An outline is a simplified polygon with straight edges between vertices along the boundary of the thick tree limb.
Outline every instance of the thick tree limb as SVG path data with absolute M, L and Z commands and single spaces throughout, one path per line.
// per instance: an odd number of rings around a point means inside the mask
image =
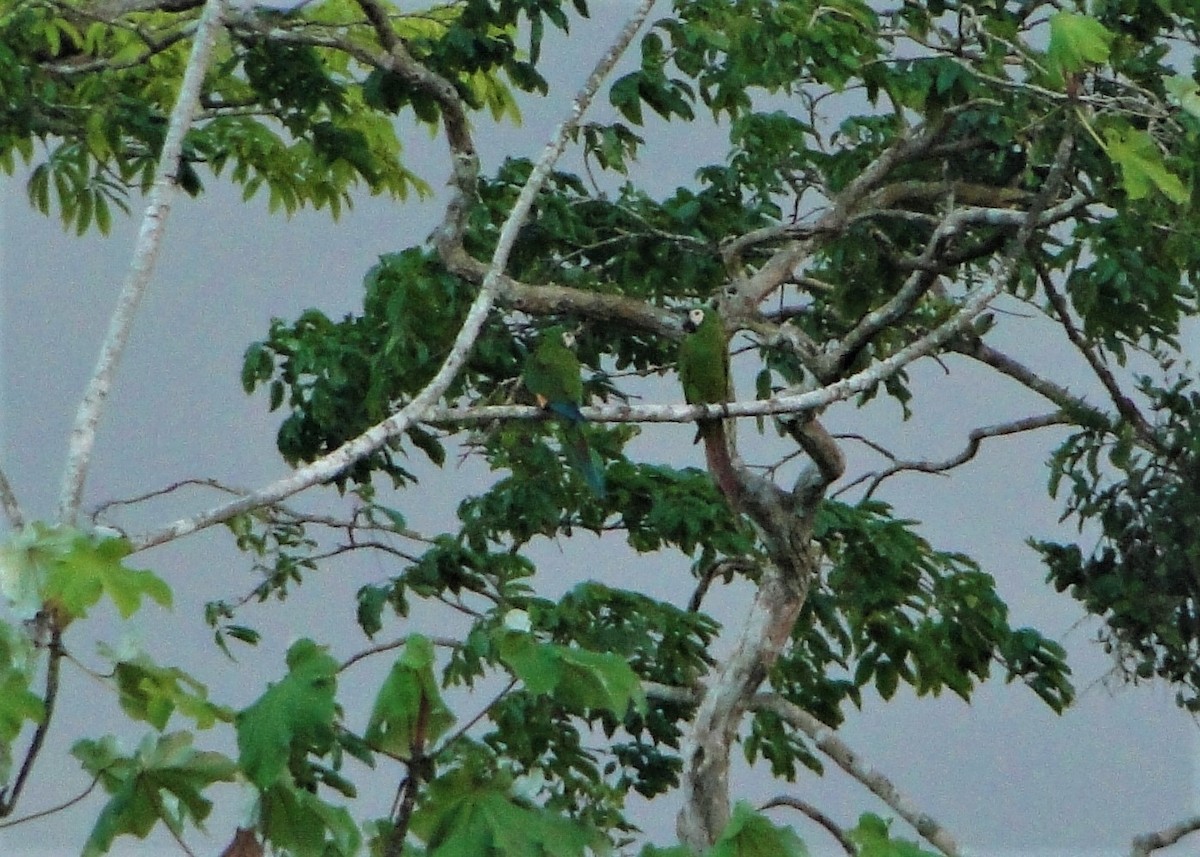
M 134 541 L 135 550 L 166 542 L 223 521 L 248 510 L 276 502 L 333 477 L 425 417 L 445 391 L 465 363 L 499 290 L 500 278 L 515 239 L 541 187 L 602 82 L 637 33 L 653 5 L 653 0 L 642 0 L 616 39 L 596 66 L 573 103 L 568 117 L 561 123 L 534 168 L 502 228 L 489 270 L 443 365 L 426 387 L 398 412 L 327 455 L 296 470 L 293 474 L 254 492 L 190 518 L 182 519 Z M 473 150 L 455 151 L 453 184 L 464 192 L 476 164 Z M 466 203 L 461 192 L 451 205 L 439 231 L 440 240 L 449 240 L 464 217 Z M 461 213 L 454 205 L 464 206 Z
M 808 579 L 785 574 L 776 565 L 765 568 L 747 619 L 732 652 L 724 661 L 701 698 L 692 723 L 682 746 L 683 770 L 681 777 L 682 806 L 677 821 L 677 832 L 682 843 L 699 853 L 710 847 L 727 824 L 730 816 L 728 777 L 730 749 L 744 713 L 754 693 L 766 678 L 772 665 L 790 638 L 791 631 L 806 597 Z
M 150 280 L 161 244 L 172 200 L 178 188 L 178 175 L 183 143 L 199 103 L 200 92 L 222 22 L 226 0 L 207 0 L 197 28 L 192 50 L 170 118 L 158 164 L 156 177 L 136 242 L 130 270 L 113 313 L 95 368 L 77 412 L 70 439 L 60 492 L 58 515 L 60 522 L 73 523 L 78 512 L 95 442 L 96 430 L 121 357 L 129 338 L 136 313 Z
M 1052 403 L 1069 412 L 1086 415 L 1097 423 L 1111 423 L 1111 417 L 1102 410 L 1088 403 L 1082 398 L 1070 392 L 1067 388 L 1045 379 L 1015 359 L 989 345 L 977 336 L 965 336 L 950 340 L 948 347 L 955 352 L 972 358 L 996 370 L 1042 396 Z

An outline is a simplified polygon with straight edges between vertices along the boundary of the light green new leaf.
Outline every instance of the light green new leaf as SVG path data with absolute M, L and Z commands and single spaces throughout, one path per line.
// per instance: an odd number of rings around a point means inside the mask
M 289 672 L 280 682 L 270 685 L 265 693 L 237 716 L 237 740 L 239 751 L 239 764 L 251 782 L 264 791 L 276 782 L 283 772 L 294 749 L 303 750 L 328 743 L 333 733 L 333 722 L 339 711 L 335 702 L 337 663 L 324 649 L 308 639 L 301 639 L 290 647 L 287 657 Z
M 807 857 L 808 853 L 804 844 L 791 828 L 777 826 L 746 802 L 739 802 L 734 809 L 729 822 L 716 843 L 708 853 L 706 857 Z
M 71 548 L 52 565 L 46 580 L 45 597 L 72 619 L 84 617 L 103 595 L 109 596 L 123 618 L 128 618 L 140 609 L 143 596 L 147 596 L 163 606 L 171 607 L 172 595 L 169 586 L 151 571 L 128 568 L 120 562 L 131 550 L 129 543 L 122 538 L 108 538 L 97 540 L 81 533 L 72 540 Z
M 1058 12 L 1050 17 L 1050 37 L 1047 53 L 1050 67 L 1058 75 L 1068 75 L 1107 61 L 1115 35 L 1094 18 L 1069 12 Z
M 378 693 L 365 735 L 368 744 L 403 758 L 412 758 L 417 740 L 425 750 L 452 725 L 455 719 L 441 697 L 433 669 L 434 661 L 432 643 L 424 636 L 414 635 L 407 640 L 403 655 L 396 661 Z M 418 728 L 423 729 L 423 734 L 417 735 Z
M 1146 132 L 1128 128 L 1107 128 L 1104 133 L 1106 153 L 1120 167 L 1123 187 L 1132 200 L 1145 198 L 1152 190 L 1157 189 L 1173 202 L 1181 204 L 1188 200 L 1188 192 L 1182 181 L 1167 168 L 1163 161 L 1161 153 L 1150 136 Z
M 235 779 L 237 768 L 231 760 L 219 753 L 194 750 L 190 733 L 179 732 L 160 736 L 147 736 L 132 756 L 120 755 L 115 738 L 108 736 L 100 741 L 84 740 L 73 745 L 72 752 L 112 796 L 101 812 L 83 850 L 84 857 L 95 857 L 108 852 L 117 836 L 130 834 L 144 839 L 160 820 L 178 836 L 188 820 L 200 829 L 213 804 L 201 793 L 214 782 L 229 782 Z
M 1200 118 L 1200 86 L 1190 77 L 1183 75 L 1176 75 L 1166 79 L 1164 85 L 1166 90 L 1170 97 L 1171 101 L 1177 104 L 1186 112 L 1197 118 Z

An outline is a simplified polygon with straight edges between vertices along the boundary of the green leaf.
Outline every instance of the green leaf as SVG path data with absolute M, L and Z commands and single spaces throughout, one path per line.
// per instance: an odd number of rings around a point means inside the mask
M 233 782 L 238 768 L 223 754 L 193 750 L 191 733 L 179 732 L 160 736 L 147 736 L 131 756 L 121 756 L 116 739 L 110 736 L 98 741 L 87 739 L 77 742 L 70 751 L 81 761 L 85 770 L 97 777 L 111 797 L 100 813 L 83 851 L 84 857 L 94 857 L 108 852 L 116 836 L 131 835 L 144 839 L 160 821 L 177 836 L 182 833 L 185 821 L 201 828 L 213 805 L 202 793 L 214 782 Z
M 1200 84 L 1191 78 L 1184 75 L 1176 75 L 1165 79 L 1164 86 L 1172 102 L 1177 104 L 1186 112 L 1196 118 L 1200 118 Z
M 808 853 L 805 845 L 791 828 L 777 826 L 746 802 L 738 802 L 733 811 L 729 822 L 717 841 L 707 853 L 706 857 L 807 857 Z
M 936 853 L 921 849 L 915 842 L 902 839 L 893 839 L 890 835 L 890 823 L 878 816 L 870 813 L 865 813 L 860 816 L 858 825 L 847 832 L 847 837 L 859 847 L 858 857 L 936 857 Z
M 140 609 L 143 596 L 147 596 L 164 607 L 171 607 L 172 595 L 169 586 L 151 571 L 127 568 L 120 561 L 131 552 L 131 545 L 124 538 L 105 538 L 97 540 L 80 533 L 72 541 L 70 550 L 60 556 L 50 569 L 46 582 L 45 597 L 72 619 L 84 617 L 103 595 L 108 595 L 123 618 L 128 618 Z
M 207 730 L 218 721 L 231 722 L 234 718 L 234 712 L 207 700 L 207 687 L 179 668 L 159 666 L 144 654 L 135 658 L 118 661 L 114 667 L 114 677 L 119 693 L 119 701 L 122 708 L 130 717 L 147 722 L 161 730 L 176 710 L 195 721 L 198 728 Z
M 1121 170 L 1122 184 L 1131 199 L 1136 200 L 1144 198 L 1155 188 L 1173 202 L 1180 204 L 1186 203 L 1190 195 L 1181 180 L 1166 167 L 1160 151 L 1148 133 L 1130 128 L 1108 128 L 1104 130 L 1105 150 Z
M 474 857 L 485 854 L 505 854 L 526 857 L 582 857 L 601 848 L 603 838 L 586 824 L 541 808 L 523 805 L 510 793 L 511 777 L 469 767 L 455 769 L 430 782 L 426 798 L 412 817 L 411 830 L 426 843 L 430 857 Z
M 237 716 L 237 738 L 240 766 L 252 783 L 264 791 L 280 779 L 294 753 L 302 756 L 310 749 L 321 749 L 331 744 L 337 707 L 335 702 L 337 663 L 324 649 L 309 639 L 301 639 L 290 647 L 287 656 L 289 672 L 281 681 L 270 685 L 265 693 Z
M 1050 67 L 1060 77 L 1081 71 L 1090 66 L 1107 62 L 1115 35 L 1094 18 L 1069 12 L 1058 12 L 1050 17 L 1050 39 L 1047 51 Z
M 34 660 L 31 647 L 24 634 L 5 623 L 0 623 L 0 783 L 7 782 L 12 760 L 11 744 L 19 735 L 25 722 L 40 723 L 45 713 L 43 701 L 29 689 L 33 676 Z
M 623 657 L 615 654 L 593 652 L 577 648 L 537 642 L 530 634 L 503 631 L 499 648 L 501 659 L 533 694 L 548 694 L 575 709 L 606 710 L 623 717 L 632 704 L 639 710 L 645 709 L 645 699 L 638 677 Z
M 394 664 L 378 693 L 364 738 L 372 746 L 407 760 L 428 752 L 433 744 L 453 723 L 455 718 L 442 700 L 433 670 L 434 661 L 432 644 L 425 636 L 413 635 L 407 641 L 403 654 Z

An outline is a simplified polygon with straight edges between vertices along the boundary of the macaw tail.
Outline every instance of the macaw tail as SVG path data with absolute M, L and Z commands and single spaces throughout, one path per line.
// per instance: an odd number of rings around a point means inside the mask
M 579 407 L 575 403 L 563 401 L 564 402 L 548 402 L 542 406 L 549 410 L 553 413 L 565 419 L 572 424 L 584 423 L 585 419 Z
M 697 425 L 697 438 L 703 440 L 707 467 L 722 494 L 735 512 L 738 510 L 741 493 L 741 486 L 734 469 L 725 436 L 723 420 L 698 420 Z
M 583 432 L 573 426 L 567 426 L 565 433 L 564 452 L 572 468 L 581 475 L 594 497 L 602 500 L 605 493 L 605 482 L 603 465 L 599 455 L 591 449 Z

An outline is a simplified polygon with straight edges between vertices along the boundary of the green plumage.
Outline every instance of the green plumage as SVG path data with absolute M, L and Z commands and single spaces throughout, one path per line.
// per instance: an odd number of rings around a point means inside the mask
M 583 395 L 583 387 L 580 362 L 569 346 L 575 338 L 564 327 L 553 327 L 544 332 L 537 348 L 526 361 L 523 375 L 525 386 L 537 400 L 540 407 L 547 408 L 574 422 L 581 422 L 583 418 L 579 410 Z
M 575 336 L 560 325 L 543 332 L 539 345 L 526 361 L 523 373 L 524 385 L 537 401 L 538 406 L 551 411 L 565 420 L 563 452 L 571 465 L 580 474 L 596 498 L 603 498 L 605 490 L 602 463 L 598 455 L 591 450 L 582 428 L 584 418 L 579 407 L 583 400 L 583 387 L 580 362 L 571 349 Z
M 690 311 L 683 328 L 690 333 L 683 341 L 679 349 L 678 368 L 686 402 L 690 404 L 703 404 L 723 402 L 727 401 L 729 380 L 729 354 L 723 324 L 715 310 L 708 308 L 695 308 Z
M 678 370 L 686 401 L 690 404 L 710 404 L 728 402 L 730 375 L 729 352 L 723 324 L 718 313 L 713 308 L 697 307 L 690 310 L 683 328 L 688 334 L 679 347 Z M 741 485 L 733 466 L 725 435 L 723 419 L 718 418 L 697 419 L 696 441 L 704 440 L 706 463 L 719 489 L 735 511 L 739 508 Z

